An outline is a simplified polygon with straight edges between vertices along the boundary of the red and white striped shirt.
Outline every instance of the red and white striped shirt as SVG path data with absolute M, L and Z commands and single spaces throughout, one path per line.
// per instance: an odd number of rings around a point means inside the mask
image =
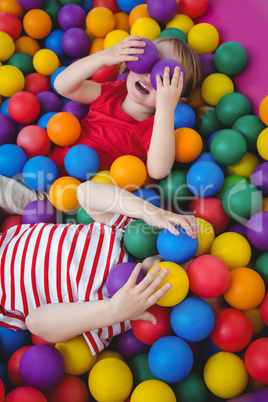
M 117 264 L 128 260 L 128 255 L 123 245 L 123 236 L 127 225 L 131 222 L 131 218 L 116 214 L 111 221 L 106 225 L 95 222 L 89 225 L 77 224 L 54 224 L 46 223 L 19 225 L 11 228 L 6 232 L 0 235 L 0 325 L 17 330 L 26 329 L 25 318 L 32 310 L 49 303 L 57 303 L 78 302 L 100 300 L 109 298 L 105 283 L 109 271 Z M 130 328 L 130 322 L 122 322 L 109 327 L 94 330 L 83 334 L 93 354 L 97 353 L 106 347 L 110 343 L 112 336 L 120 334 Z

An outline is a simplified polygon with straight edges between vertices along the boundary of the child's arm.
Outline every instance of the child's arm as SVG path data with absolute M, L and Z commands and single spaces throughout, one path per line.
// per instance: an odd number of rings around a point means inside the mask
M 181 93 L 183 88 L 183 74 L 177 66 L 170 82 L 169 76 L 169 69 L 168 66 L 165 70 L 163 78 L 163 82 L 158 74 L 157 79 L 156 111 L 155 114 L 153 131 L 149 150 L 147 156 L 147 168 L 149 176 L 155 179 L 160 179 L 168 175 L 174 163 L 175 155 L 174 119 L 174 111 L 181 97 Z
M 142 48 L 147 44 L 141 41 L 141 36 L 134 35 L 126 38 L 117 44 L 108 48 L 78 60 L 70 65 L 57 76 L 54 82 L 54 86 L 58 93 L 63 96 L 76 101 L 87 104 L 91 104 L 101 93 L 101 84 L 99 83 L 88 80 L 92 75 L 105 65 L 109 66 L 128 61 L 133 61 L 138 60 L 138 56 L 132 56 L 133 53 L 137 54 L 145 52 Z
M 167 283 L 154 293 L 156 289 L 161 283 L 168 273 L 168 268 L 159 273 L 160 268 L 156 267 L 136 286 L 136 281 L 143 264 L 137 264 L 126 284 L 110 299 L 106 300 L 77 303 L 62 303 L 48 304 L 40 307 L 32 311 L 26 318 L 26 325 L 31 332 L 49 342 L 57 343 L 71 339 L 78 335 L 91 330 L 113 325 L 122 321 L 143 319 L 156 323 L 155 317 L 146 310 L 154 304 L 171 288 L 171 284 Z

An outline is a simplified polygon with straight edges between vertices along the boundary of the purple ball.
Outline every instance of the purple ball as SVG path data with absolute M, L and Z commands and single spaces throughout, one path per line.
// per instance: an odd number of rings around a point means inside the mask
M 201 53 L 200 55 L 199 53 L 200 66 L 201 64 L 202 80 L 203 80 L 209 75 L 216 72 L 216 69 L 214 63 L 214 54 L 210 53 Z
M 89 52 L 90 46 L 90 41 L 89 37 L 86 32 L 82 29 L 77 27 L 73 27 L 65 31 L 63 35 L 61 45 L 62 43 L 62 47 L 66 54 L 72 57 L 77 58 L 83 56 Z
M 45 2 L 45 0 L 18 0 L 19 4 L 26 10 L 37 9 L 42 8 Z
M 142 353 L 144 353 L 148 351 L 150 347 L 150 345 L 145 344 L 139 340 L 137 339 L 132 330 L 130 330 L 114 338 L 115 346 L 115 347 L 120 354 L 124 357 L 129 360 Z
M 156 76 L 158 73 L 163 80 L 163 78 L 165 67 L 169 67 L 170 69 L 169 75 L 171 80 L 176 66 L 178 66 L 183 73 L 183 85 L 185 82 L 185 78 L 186 74 L 184 69 L 182 65 L 177 61 L 173 59 L 170 59 L 166 58 L 168 59 L 163 59 L 157 62 L 152 68 L 150 77 L 152 86 L 156 91 L 157 87 L 156 80 Z
M 49 202 L 44 200 L 35 200 L 26 205 L 27 206 L 23 209 L 22 216 L 22 223 L 25 224 L 48 223 L 56 223 L 57 218 L 57 214 L 56 210 L 53 205 Z
M 264 211 L 256 214 L 252 216 L 249 220 L 247 224 L 246 231 L 247 237 L 249 241 L 252 245 L 258 249 L 266 251 L 268 251 L 268 211 Z
M 0 114 L 0 145 L 7 144 L 12 142 L 16 135 L 15 125 L 14 124 L 12 120 L 7 116 L 3 114 Z
M 176 0 L 148 0 L 147 5 L 147 10 L 150 17 L 155 20 L 161 23 L 166 23 L 172 19 L 175 15 L 177 10 L 177 4 Z
M 40 104 L 40 115 L 51 112 L 60 112 L 62 108 L 62 104 L 59 97 L 54 93 L 49 91 L 44 91 L 37 94 L 36 97 L 38 100 Z
M 230 399 L 229 398 L 229 402 L 267 402 L 268 400 L 268 388 L 266 387 L 264 388 L 258 389 L 248 393 L 243 394 L 237 397 Z
M 126 81 L 129 73 L 127 72 L 121 74 L 117 77 L 116 81 L 118 81 L 122 80 Z
M 24 384 L 38 389 L 42 391 L 46 390 L 55 386 L 58 384 L 64 375 L 65 365 L 64 359 L 61 353 L 53 346 L 45 344 L 39 344 L 33 346 L 24 353 L 19 364 L 19 374 Z
M 227 230 L 230 232 L 234 232 L 239 234 L 245 237 L 246 237 L 246 226 L 238 223 L 236 224 L 235 224 Z
M 63 106 L 62 111 L 63 112 L 67 112 L 72 114 L 76 117 L 77 117 L 79 121 L 80 121 L 87 116 L 89 109 L 89 105 L 85 104 L 75 101 L 69 101 Z
M 256 167 L 251 176 L 251 184 L 258 188 L 259 190 L 263 191 L 265 197 L 266 196 L 268 195 L 268 162 L 263 162 L 265 163 L 262 163 Z
M 108 292 L 111 298 L 125 283 L 126 283 L 136 265 L 135 263 L 128 262 L 124 262 L 115 266 L 109 273 L 106 281 L 106 285 Z M 139 274 L 136 282 L 137 284 L 144 278 L 146 274 L 142 269 Z
M 140 60 L 134 61 L 129 61 L 125 63 L 128 69 L 138 74 L 145 74 L 149 73 L 154 65 L 159 59 L 159 55 L 158 50 L 155 44 L 150 40 L 146 38 L 142 38 L 142 42 L 146 42 L 146 46 L 144 48 L 144 53 L 142 54 L 133 54 L 133 56 L 138 56 Z
M 80 6 L 76 4 L 65 4 L 60 10 L 58 14 L 58 20 L 59 24 L 63 30 L 67 30 L 74 27 L 78 27 L 83 28 L 85 27 L 86 17 L 86 13 L 84 9 Z

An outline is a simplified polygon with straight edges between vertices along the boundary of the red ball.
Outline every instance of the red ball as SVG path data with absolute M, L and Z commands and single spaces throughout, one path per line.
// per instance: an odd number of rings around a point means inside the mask
M 40 112 L 40 105 L 38 100 L 35 95 L 29 92 L 25 92 L 21 91 L 23 92 L 18 92 L 12 95 L 8 103 L 8 111 L 12 119 L 19 123 L 24 124 L 28 124 L 33 122 L 38 116 Z
M 268 326 L 268 294 L 267 292 L 261 304 L 260 305 L 260 311 L 261 317 L 265 324 Z
M 268 384 L 268 337 L 264 338 L 260 338 L 251 343 L 246 350 L 245 355 L 244 361 L 245 361 L 246 368 L 250 376 L 257 381 L 263 384 Z
M 89 402 L 89 392 L 87 387 L 83 381 L 79 378 L 75 376 L 69 375 L 64 375 L 59 384 L 56 386 L 44 392 L 45 396 L 49 402 Z
M 180 12 L 190 17 L 191 18 L 197 18 L 199 17 L 205 13 L 207 9 L 209 4 L 209 0 L 197 0 L 199 1 L 193 0 L 180 0 L 179 3 L 179 8 Z
M 213 330 L 210 334 L 210 338 L 217 347 L 224 351 L 231 352 L 236 352 L 241 350 L 248 346 L 252 338 L 253 332 L 253 328 L 252 324 L 250 320 L 242 311 L 231 308 L 227 308 L 216 312 L 215 317 L 215 322 Z
M 24 386 L 15 389 L 6 395 L 5 400 L 5 402 L 47 402 L 47 401 L 46 397 L 42 394 L 42 392 L 32 387 Z
M 10 215 L 1 221 L 0 228 L 0 233 L 3 233 L 12 227 L 18 225 L 22 224 L 22 216 L 20 215 Z
M 11 356 L 8 361 L 7 367 L 7 371 L 8 377 L 12 384 L 16 387 L 23 386 L 24 384 L 22 380 L 21 379 L 19 372 L 19 366 L 21 359 L 23 355 L 28 349 L 32 347 L 32 346 L 27 345 L 29 346 L 24 346 L 16 350 Z
M 115 81 L 118 75 L 118 70 L 117 66 L 113 65 L 111 66 L 104 66 L 97 71 L 97 72 L 92 75 L 92 80 L 93 80 L 100 83 L 104 82 Z
M 0 31 L 2 31 L 6 33 L 11 36 L 12 39 L 15 40 L 20 36 L 22 29 L 22 25 L 20 19 L 15 14 L 8 12 L 1 12 L 0 15 Z
M 48 77 L 44 76 L 43 74 L 39 73 L 35 72 L 37 73 L 31 73 L 26 76 L 25 79 L 24 91 L 32 93 L 33 95 L 37 95 L 38 93 L 51 90 L 51 86 Z
M 156 326 L 149 321 L 143 320 L 137 320 L 131 322 L 133 332 L 137 339 L 146 344 L 151 345 L 160 338 L 171 334 L 172 330 L 170 322 L 170 309 L 159 305 L 154 305 L 147 310 L 147 311 L 154 315 L 157 320 Z
M 37 125 L 28 125 L 22 129 L 19 133 L 17 137 L 17 145 L 22 148 L 25 152 L 28 158 L 36 156 L 45 156 L 49 152 L 51 145 L 51 141 L 48 136 L 47 132 L 44 128 Z
M 111 10 L 113 14 L 120 12 L 121 12 L 121 10 L 118 5 L 117 2 L 117 0 L 94 0 L 93 3 L 93 8 L 98 7 L 103 7 L 107 8 Z
M 44 344 L 49 344 L 47 345 L 55 346 L 55 343 L 46 342 L 45 340 L 38 336 L 34 334 L 31 334 L 31 338 L 33 345 Z
M 5 397 L 5 387 L 3 382 L 0 378 L 0 402 L 3 402 Z
M 189 286 L 192 291 L 197 295 L 201 297 L 207 298 L 211 298 L 216 297 L 222 294 L 227 288 L 229 284 L 230 278 L 230 272 L 228 266 L 219 258 L 215 256 L 211 255 L 201 255 L 192 261 L 189 266 L 187 270 L 187 274 L 189 279 Z
M 227 227 L 230 221 L 229 217 L 226 213 L 223 208 L 222 202 L 219 198 L 210 197 L 208 198 L 200 198 L 199 201 L 194 204 L 193 211 L 193 215 L 197 217 L 201 218 L 209 222 L 213 227 L 216 234 L 222 233 Z

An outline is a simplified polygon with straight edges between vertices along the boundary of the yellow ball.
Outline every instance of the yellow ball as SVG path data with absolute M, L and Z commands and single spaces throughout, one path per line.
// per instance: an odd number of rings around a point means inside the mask
M 59 59 L 56 53 L 49 49 L 40 49 L 34 54 L 33 59 L 33 65 L 36 71 L 41 74 L 48 76 L 52 74 L 59 66 L 60 64 Z
M 212 25 L 208 23 L 200 23 L 193 26 L 188 35 L 188 43 L 198 54 L 206 52 L 211 53 L 215 51 L 219 43 L 219 35 L 217 29 Z
M 268 160 L 268 127 L 267 127 L 260 133 L 257 139 L 257 149 L 259 154 L 263 159 Z
M 49 195 L 50 200 L 52 204 L 56 208 L 61 211 L 66 212 L 74 211 L 79 207 L 79 203 L 76 195 L 78 186 L 82 183 L 75 178 L 68 176 L 64 176 L 59 178 L 54 182 L 50 188 Z
M 118 43 L 124 39 L 129 36 L 129 33 L 120 29 L 117 29 L 112 31 L 107 34 L 104 40 L 104 49 L 108 48 Z
M 5 32 L 4 31 L 0 31 L 0 61 L 5 61 L 7 60 L 14 54 L 15 50 L 15 44 L 11 36 Z
M 259 164 L 259 160 L 258 160 L 257 156 L 250 152 L 247 152 L 243 158 L 237 163 L 236 164 L 227 166 L 226 171 L 227 175 L 238 175 L 242 176 L 246 178 L 250 178 L 251 175 L 255 169 Z
M 192 19 L 188 16 L 183 14 L 176 14 L 173 19 L 172 19 L 166 24 L 166 28 L 175 28 L 179 29 L 184 32 L 186 36 L 189 34 L 190 30 L 194 27 L 194 23 Z
M 261 316 L 259 307 L 256 307 L 251 309 L 243 311 L 245 315 L 249 318 L 252 324 L 253 328 L 253 336 L 255 336 L 259 334 L 265 327 L 265 323 L 263 321 Z
M 259 115 L 264 124 L 268 126 L 268 95 L 265 97 L 264 97 L 260 104 L 259 109 Z
M 91 9 L 87 15 L 86 20 L 86 25 L 89 31 L 96 37 L 103 37 L 103 38 L 111 31 L 115 28 L 115 26 L 116 20 L 114 15 L 111 10 L 105 7 L 93 7 L 95 8 Z
M 16 93 L 22 91 L 25 83 L 24 75 L 23 74 L 17 67 L 10 65 L 5 65 L 0 67 L 0 95 L 4 96 L 5 97 L 10 97 Z
M 139 35 L 152 41 L 158 38 L 161 32 L 161 29 L 159 25 L 154 19 L 147 17 L 143 17 L 134 22 L 131 28 L 130 33 L 132 35 Z
M 203 98 L 207 103 L 211 105 L 216 106 L 219 100 L 226 94 L 234 92 L 234 85 L 231 79 L 227 75 L 220 73 L 215 73 L 206 77 L 202 84 L 201 89 L 201 93 Z
M 147 176 L 147 172 L 146 167 L 142 160 L 135 156 L 131 155 L 125 155 L 116 159 L 112 164 L 110 171 L 110 175 L 115 181 L 118 187 L 124 188 L 129 191 L 133 191 L 142 186 L 145 181 Z
M 196 218 L 199 224 L 199 233 L 197 237 L 198 237 L 198 249 L 195 256 L 197 257 L 198 256 L 209 253 L 212 244 L 215 238 L 215 233 L 212 225 L 204 219 L 198 217 Z
M 218 352 L 209 358 L 205 365 L 204 370 L 204 380 L 207 386 L 212 393 L 218 397 L 226 399 L 233 398 L 241 394 L 247 386 L 248 378 L 247 369 L 246 371 L 245 365 L 241 358 L 234 354 L 229 352 Z
M 246 266 L 250 262 L 251 254 L 251 248 L 249 243 L 247 239 L 243 236 L 237 233 L 233 232 L 226 232 L 219 235 L 213 242 L 211 248 L 211 254 L 223 260 L 226 264 L 230 270 L 240 267 Z
M 160 266 L 161 270 L 160 272 L 165 268 L 169 268 L 169 272 L 167 276 L 157 288 L 155 292 L 161 288 L 164 284 L 170 282 L 172 285 L 171 289 L 156 303 L 161 306 L 168 307 L 173 306 L 181 302 L 186 296 L 188 292 L 189 288 L 189 280 L 187 275 L 183 268 L 179 265 L 175 263 L 171 262 L 163 261 L 153 266 L 148 272 L 149 274 L 155 266 Z
M 87 372 L 92 368 L 96 361 L 97 355 L 92 356 L 90 349 L 86 341 L 83 336 L 84 335 L 80 335 L 72 339 L 64 342 L 58 343 L 54 346 L 61 352 L 65 362 L 65 373 L 72 375 L 81 375 Z
M 124 357 L 119 353 L 113 350 L 104 350 L 99 353 L 98 353 L 96 362 L 97 362 L 103 359 L 112 358 L 116 358 L 120 360 L 125 361 Z
M 99 361 L 94 365 L 89 374 L 88 380 L 88 384 L 90 392 L 95 399 L 99 402 L 123 402 L 127 399 L 131 392 L 133 384 L 133 378 L 132 373 L 130 369 L 126 363 L 116 358 L 107 358 Z
M 116 184 L 115 180 L 111 177 L 110 173 L 111 172 L 107 170 L 103 170 L 98 172 L 91 178 L 91 181 L 94 181 L 104 183 L 111 184 L 115 185 Z
M 162 381 L 158 380 L 147 380 L 140 383 L 134 390 L 131 396 L 130 402 L 176 402 L 176 397 L 173 391 L 169 385 Z

